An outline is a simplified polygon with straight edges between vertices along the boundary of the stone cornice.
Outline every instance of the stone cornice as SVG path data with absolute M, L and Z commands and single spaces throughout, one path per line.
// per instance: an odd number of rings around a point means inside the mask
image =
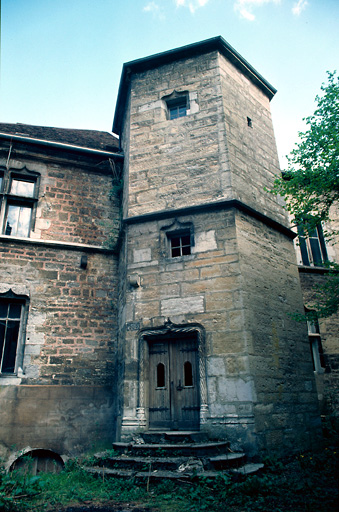
M 250 216 L 259 220 L 265 224 L 280 232 L 289 238 L 293 239 L 298 235 L 286 226 L 240 201 L 235 199 L 230 199 L 198 205 L 194 205 L 175 209 L 165 210 L 161 210 L 157 212 L 153 212 L 123 219 L 123 223 L 127 224 L 131 224 L 155 221 L 157 220 L 200 213 L 205 213 L 209 211 L 235 209 L 245 213 Z
M 0 235 L 0 243 L 16 244 L 25 245 L 38 246 L 51 248 L 63 250 L 70 250 L 82 252 L 97 253 L 113 254 L 115 251 L 112 249 L 102 246 L 96 246 L 88 244 L 76 243 L 60 241 L 48 240 L 42 239 L 24 238 L 12 236 L 4 235 Z

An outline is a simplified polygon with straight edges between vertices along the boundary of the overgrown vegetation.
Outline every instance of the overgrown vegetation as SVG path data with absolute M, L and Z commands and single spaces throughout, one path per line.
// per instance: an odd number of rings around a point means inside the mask
M 333 239 L 339 235 L 337 220 L 339 195 L 339 79 L 336 72 L 328 72 L 328 82 L 321 85 L 321 94 L 315 98 L 317 106 L 314 114 L 304 119 L 308 130 L 299 133 L 299 142 L 295 145 L 295 149 L 287 156 L 289 168 L 282 173 L 282 177 L 275 180 L 273 193 L 282 195 L 293 221 L 307 236 L 312 236 L 320 223 L 324 223 L 324 234 L 327 239 Z M 327 266 L 329 270 L 324 277 L 324 284 L 319 286 L 315 289 L 313 309 L 315 309 L 318 318 L 328 317 L 337 312 L 339 308 L 339 265 L 328 261 Z
M 160 483 L 149 483 L 137 484 L 133 481 L 91 476 L 82 467 L 80 461 L 73 460 L 68 463 L 64 471 L 58 474 L 41 474 L 37 476 L 15 472 L 8 474 L 2 472 L 0 479 L 0 510 L 6 512 L 30 512 L 65 511 L 69 507 L 81 506 L 81 510 L 100 510 L 100 505 L 104 506 L 105 511 L 123 509 L 133 510 L 133 503 L 138 510 L 164 512 L 201 511 L 232 512 L 260 511 L 289 512 L 333 512 L 338 510 L 338 446 L 331 444 L 319 453 L 303 453 L 284 460 L 266 459 L 265 469 L 261 474 L 243 478 L 236 478 L 230 474 L 213 480 L 208 478 L 198 481 L 175 483 L 168 481 Z

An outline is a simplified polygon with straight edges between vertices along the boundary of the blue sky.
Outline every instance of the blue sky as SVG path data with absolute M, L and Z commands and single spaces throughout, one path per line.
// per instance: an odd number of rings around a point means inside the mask
M 302 118 L 314 112 L 314 99 L 326 77 L 326 70 L 333 71 L 339 68 L 339 0 L 1 0 L 1 48 L 0 121 L 72 128 L 85 128 L 111 131 L 112 122 L 122 66 L 125 62 L 220 35 L 240 53 L 261 74 L 279 91 L 270 103 L 281 165 L 286 165 L 283 156 L 290 151 L 297 140 L 297 132 L 303 128 Z

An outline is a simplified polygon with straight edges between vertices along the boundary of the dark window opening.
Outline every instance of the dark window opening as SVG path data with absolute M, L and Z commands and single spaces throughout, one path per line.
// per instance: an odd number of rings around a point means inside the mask
M 18 343 L 22 305 L 18 303 L 4 302 L 0 301 L 0 373 L 6 373 L 13 374 L 15 371 L 15 367 Z
M 302 226 L 298 226 L 298 231 L 300 250 L 301 254 L 302 264 L 306 266 L 322 266 L 328 259 L 325 241 L 322 228 L 320 224 L 306 236 L 305 232 Z
M 184 385 L 185 387 L 189 387 L 193 386 L 193 373 L 192 366 L 191 362 L 187 361 L 186 361 L 184 365 Z
M 165 386 L 165 367 L 163 363 L 159 363 L 157 366 L 157 388 L 164 388 Z
M 50 450 L 37 449 L 28 452 L 21 456 L 11 465 L 10 469 L 11 471 L 15 470 L 20 473 L 36 475 L 40 473 L 40 472 L 57 473 L 61 472 L 64 467 L 64 463 L 61 457 L 56 453 Z
M 183 234 L 175 236 L 174 236 L 170 238 L 171 248 L 171 256 L 173 257 L 177 257 L 191 254 L 191 235 L 189 234 Z
M 181 117 L 185 117 L 187 115 L 188 105 L 188 97 L 186 94 L 181 96 L 174 99 L 171 99 L 166 102 L 167 103 L 168 115 L 168 119 L 173 120 Z
M 316 318 L 307 321 L 308 329 L 308 333 L 312 358 L 313 368 L 314 372 L 323 373 L 325 370 L 325 360 L 321 341 L 320 330 L 318 320 Z

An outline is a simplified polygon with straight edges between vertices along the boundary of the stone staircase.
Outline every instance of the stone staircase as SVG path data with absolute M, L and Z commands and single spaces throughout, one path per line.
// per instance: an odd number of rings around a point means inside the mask
M 154 432 L 150 431 L 141 434 L 131 442 L 127 443 L 119 442 L 113 443 L 113 452 L 105 452 L 94 455 L 94 466 L 86 467 L 87 471 L 102 477 L 131 478 L 138 480 L 152 480 L 169 479 L 182 481 L 203 478 L 214 478 L 222 474 L 231 474 L 238 478 L 258 471 L 263 468 L 263 464 L 257 464 L 246 462 L 246 457 L 244 453 L 231 451 L 229 441 L 211 441 L 203 432 Z

